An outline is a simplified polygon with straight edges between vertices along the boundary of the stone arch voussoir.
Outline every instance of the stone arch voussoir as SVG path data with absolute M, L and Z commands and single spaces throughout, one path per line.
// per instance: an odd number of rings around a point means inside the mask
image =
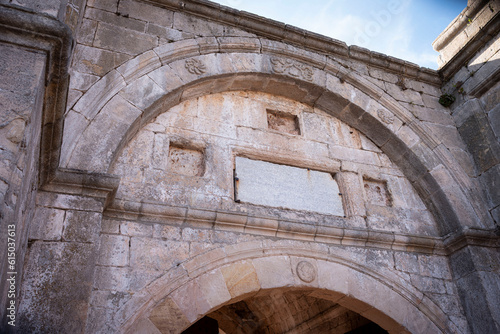
M 133 332 L 144 321 L 152 322 L 159 329 L 179 333 L 205 315 L 223 306 L 260 294 L 264 294 L 273 289 L 300 289 L 306 291 L 310 296 L 330 300 L 356 312 L 380 325 L 391 333 L 419 332 L 432 333 L 448 333 L 457 332 L 443 311 L 409 284 L 405 285 L 397 275 L 388 271 L 374 271 L 346 259 L 328 254 L 327 250 L 316 249 L 297 242 L 279 241 L 266 244 L 259 242 L 252 242 L 220 248 L 198 256 L 172 269 L 138 293 L 116 312 L 113 326 L 121 333 Z M 302 270 L 298 263 L 307 263 L 308 270 Z

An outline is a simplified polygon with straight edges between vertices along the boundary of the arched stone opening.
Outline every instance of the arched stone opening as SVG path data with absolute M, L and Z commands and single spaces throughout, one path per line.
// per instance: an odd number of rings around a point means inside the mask
M 376 324 L 357 313 L 329 299 L 323 299 L 329 294 L 321 291 L 285 288 L 262 291 L 256 295 L 234 303 L 226 305 L 210 313 L 202 319 L 210 318 L 215 320 L 221 333 L 231 334 L 236 333 L 353 333 L 362 333 L 383 334 L 389 333 Z M 198 322 L 187 329 L 185 333 L 198 324 Z
M 419 332 L 450 333 L 456 330 L 439 308 L 409 285 L 403 286 L 396 275 L 383 271 L 377 273 L 367 268 L 317 250 L 302 248 L 299 243 L 282 242 L 266 245 L 250 243 L 227 247 L 223 250 L 215 250 L 199 256 L 171 270 L 151 284 L 128 302 L 115 314 L 115 324 L 119 332 L 135 333 L 144 328 L 155 328 L 159 332 L 180 333 L 203 317 L 218 310 L 225 311 L 224 307 L 243 301 L 250 302 L 257 299 L 269 300 L 269 295 L 279 299 L 287 294 L 295 294 L 296 297 L 309 299 L 301 303 L 305 306 L 311 301 L 321 304 L 325 311 L 330 308 L 332 312 L 338 304 L 338 311 L 351 311 L 377 324 L 390 333 L 415 333 Z M 294 321 L 300 322 L 300 316 L 296 316 Z M 335 317 L 332 313 L 329 318 Z

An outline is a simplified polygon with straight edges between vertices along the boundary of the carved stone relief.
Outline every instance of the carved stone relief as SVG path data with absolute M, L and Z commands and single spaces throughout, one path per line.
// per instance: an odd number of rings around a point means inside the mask
M 202 74 L 206 72 L 206 67 L 204 63 L 197 59 L 187 59 L 185 62 L 185 66 L 189 73 L 196 74 L 198 75 Z
M 388 124 L 392 124 L 394 121 L 394 116 L 389 112 L 385 110 L 381 109 L 380 108 L 377 112 L 377 113 L 379 117 L 384 123 Z
M 276 73 L 282 74 L 286 74 L 296 78 L 300 78 L 304 79 L 308 81 L 312 81 L 313 77 L 313 69 L 310 67 L 303 64 L 297 63 L 290 60 L 286 60 L 278 58 L 271 58 L 272 69 Z
M 312 264 L 306 261 L 302 261 L 297 264 L 297 269 L 296 267 L 298 277 L 303 281 L 307 283 L 313 282 L 316 277 L 316 270 Z

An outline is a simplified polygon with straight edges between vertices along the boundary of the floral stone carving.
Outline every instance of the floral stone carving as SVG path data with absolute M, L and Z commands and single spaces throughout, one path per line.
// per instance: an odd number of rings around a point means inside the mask
M 300 63 L 296 63 L 290 60 L 286 60 L 278 58 L 271 58 L 271 63 L 273 71 L 280 74 L 286 74 L 296 78 L 300 78 L 304 79 L 308 81 L 312 81 L 313 77 L 313 69 L 310 67 Z
M 204 73 L 207 71 L 206 67 L 204 63 L 197 59 L 187 59 L 185 62 L 185 66 L 188 71 L 189 72 L 193 74 L 199 75 Z
M 388 124 L 392 124 L 394 121 L 394 116 L 389 112 L 385 110 L 381 109 L 380 108 L 377 112 L 378 116 L 384 123 Z

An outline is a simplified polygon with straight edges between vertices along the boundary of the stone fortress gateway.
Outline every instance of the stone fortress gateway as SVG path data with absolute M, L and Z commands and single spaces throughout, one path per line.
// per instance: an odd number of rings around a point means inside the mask
M 441 55 L 439 72 L 280 23 L 203 0 L 74 0 L 66 1 L 2 0 L 0 5 L 1 105 L 0 149 L 1 233 L 1 330 L 20 333 L 181 333 L 202 321 L 216 321 L 215 332 L 234 333 L 345 333 L 356 330 L 396 333 L 500 333 L 500 102 L 499 2 L 473 0 L 433 43 Z

